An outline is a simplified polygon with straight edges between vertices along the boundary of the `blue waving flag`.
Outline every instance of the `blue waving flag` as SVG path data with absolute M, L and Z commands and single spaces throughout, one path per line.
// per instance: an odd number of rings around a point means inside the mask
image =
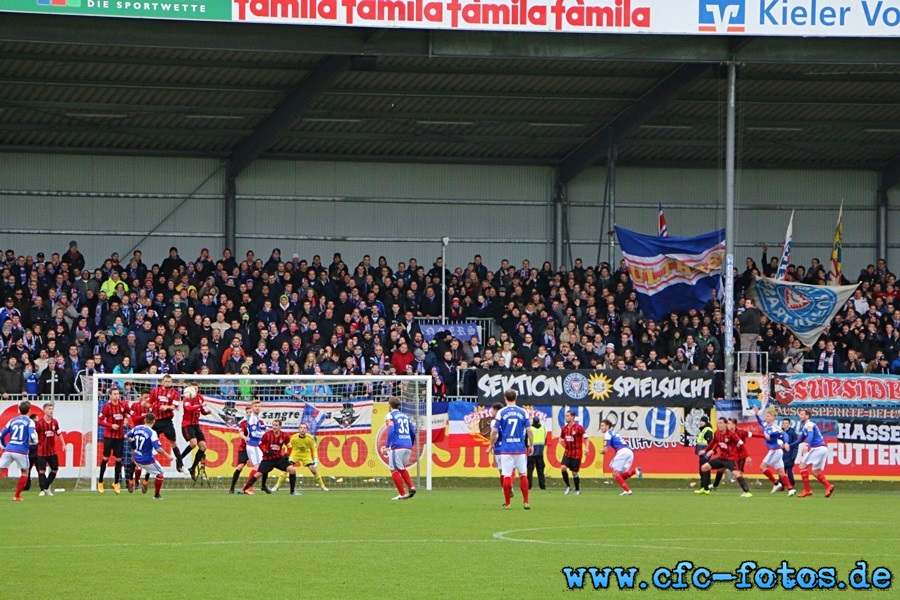
M 616 226 L 617 235 L 634 288 L 638 296 L 640 308 L 645 316 L 657 320 L 664 318 L 667 313 L 703 308 L 720 286 L 722 265 L 724 261 L 724 229 L 690 238 L 646 236 Z
M 779 281 L 769 278 L 758 278 L 754 283 L 753 289 L 757 297 L 760 310 L 773 322 L 786 325 L 804 345 L 809 346 L 815 344 L 821 334 L 837 313 L 853 294 L 858 285 L 833 287 L 817 286 L 791 282 Z

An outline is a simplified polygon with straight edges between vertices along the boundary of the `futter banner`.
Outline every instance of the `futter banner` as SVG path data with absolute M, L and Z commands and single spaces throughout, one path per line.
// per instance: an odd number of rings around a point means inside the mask
M 675 372 L 655 371 L 612 371 L 566 370 L 531 372 L 477 370 L 476 376 L 479 401 L 488 405 L 501 399 L 506 389 L 514 389 L 519 395 L 519 404 L 605 405 L 620 406 L 652 406 L 713 407 L 712 374 L 698 371 Z
M 893 479 L 900 476 L 900 377 L 892 375 L 829 375 L 794 374 L 790 375 L 774 375 L 774 405 L 780 418 L 790 419 L 793 430 L 799 431 L 799 411 L 804 408 L 812 413 L 811 420 L 819 427 L 828 449 L 827 475 L 862 479 Z M 717 415 L 739 419 L 740 427 L 756 434 L 748 443 L 752 456 L 762 455 L 765 451 L 755 418 L 742 415 L 741 402 L 716 402 Z
M 733 35 L 827 37 L 895 37 L 900 35 L 900 0 L 180 0 L 4 0 L 0 6 L 2 11 L 137 18 L 309 25 L 428 29 L 444 30 L 692 35 Z

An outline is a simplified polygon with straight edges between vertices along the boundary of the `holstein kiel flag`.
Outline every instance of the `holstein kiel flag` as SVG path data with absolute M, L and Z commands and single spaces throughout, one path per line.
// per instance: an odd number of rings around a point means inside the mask
M 853 294 L 858 285 L 840 286 L 816 286 L 798 283 L 781 281 L 770 278 L 759 278 L 753 283 L 760 310 L 773 322 L 786 325 L 805 346 L 814 345 L 822 332 L 834 316 Z
M 691 238 L 673 237 L 656 237 L 639 234 L 617 226 L 616 231 L 641 309 L 645 316 L 658 320 L 665 317 L 667 313 L 703 308 L 720 285 L 720 274 L 724 258 L 724 229 Z

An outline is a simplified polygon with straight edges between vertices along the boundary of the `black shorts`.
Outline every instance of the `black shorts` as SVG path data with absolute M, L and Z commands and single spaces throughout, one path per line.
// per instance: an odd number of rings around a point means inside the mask
M 246 464 L 248 461 L 248 455 L 246 449 L 243 449 L 238 452 L 238 464 Z
M 717 458 L 710 460 L 709 463 L 712 469 L 720 470 L 724 469 L 731 470 L 736 470 L 736 466 L 734 461 Z
M 268 473 L 275 469 L 277 469 L 285 472 L 292 465 L 287 457 L 283 457 L 276 460 L 262 460 L 257 471 L 263 474 Z
M 747 458 L 745 457 L 743 458 L 739 458 L 737 461 L 736 466 L 737 464 L 737 469 L 742 472 L 745 471 L 745 465 Z
M 57 471 L 59 467 L 59 461 L 58 456 L 54 454 L 50 456 L 37 456 L 37 467 L 39 472 L 44 472 L 48 465 L 52 471 Z
M 182 434 L 185 440 L 189 441 L 196 438 L 197 442 L 205 441 L 205 437 L 201 427 L 198 425 L 188 425 L 182 427 Z
M 172 419 L 161 419 L 154 422 L 152 429 L 160 436 L 164 435 L 171 444 L 176 444 L 176 434 Z
M 121 459 L 123 455 L 124 439 L 120 438 L 118 439 L 108 438 L 104 438 L 104 444 L 103 457 L 108 459 L 111 453 L 116 458 Z
M 579 472 L 581 464 L 581 459 L 572 457 L 564 456 L 561 461 L 561 465 L 574 472 Z

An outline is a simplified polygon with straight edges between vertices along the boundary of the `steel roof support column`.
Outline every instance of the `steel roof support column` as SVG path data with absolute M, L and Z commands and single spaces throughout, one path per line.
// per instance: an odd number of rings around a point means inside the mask
M 553 252 L 553 265 L 556 270 L 562 267 L 564 259 L 564 235 L 565 203 L 567 195 L 567 184 L 556 184 L 553 201 L 554 221 Z
M 230 249 L 233 256 L 237 256 L 236 239 L 236 178 L 231 176 L 226 176 L 225 180 L 224 207 L 224 219 L 225 247 Z
M 725 236 L 726 250 L 725 273 L 725 370 L 724 376 L 725 382 L 724 395 L 726 399 L 732 398 L 734 393 L 734 299 L 733 295 L 734 283 L 733 265 L 734 261 L 734 215 L 735 193 L 735 138 L 736 116 L 735 106 L 736 100 L 736 65 L 731 61 L 728 66 L 726 125 L 726 144 L 725 169 L 726 229 Z

